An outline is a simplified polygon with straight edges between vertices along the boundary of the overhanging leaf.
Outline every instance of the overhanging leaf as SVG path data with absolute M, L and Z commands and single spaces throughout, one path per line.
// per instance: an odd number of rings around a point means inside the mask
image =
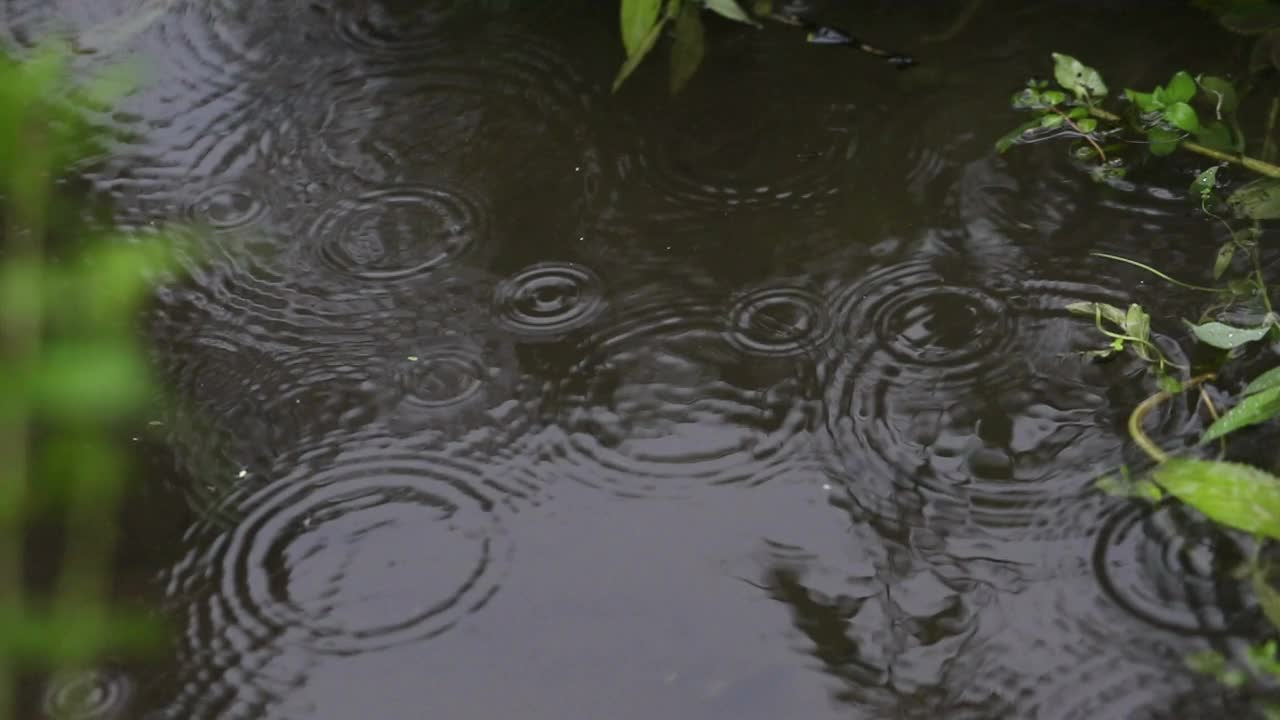
M 1249 396 L 1280 385 L 1280 366 L 1267 371 L 1260 375 L 1250 382 L 1242 392 L 1242 396 Z
M 1266 336 L 1271 327 L 1270 323 L 1251 328 L 1239 328 L 1214 321 L 1198 325 L 1186 323 L 1197 339 L 1204 343 L 1220 349 L 1230 350 L 1245 344 L 1259 340 Z
M 1270 178 L 1263 178 L 1247 184 L 1236 191 L 1226 200 L 1237 215 L 1258 220 L 1280 219 L 1280 179 Z
M 1083 64 L 1074 57 L 1058 53 L 1051 53 L 1055 63 L 1055 79 L 1063 88 L 1073 93 L 1082 99 L 1090 98 L 1095 99 L 1105 97 L 1107 93 L 1107 88 L 1100 75 L 1096 70 Z
M 759 27 L 761 25 L 748 15 L 738 4 L 735 0 L 706 0 L 705 4 L 708 9 L 720 15 L 729 19 Z
M 1190 192 L 1194 195 L 1201 197 L 1207 196 L 1217 185 L 1217 174 L 1219 170 L 1219 166 L 1213 166 L 1197 175 L 1190 186 Z
M 1149 143 L 1148 148 L 1153 155 L 1160 156 L 1171 154 L 1177 147 L 1180 141 L 1180 136 L 1175 132 L 1162 127 L 1148 128 L 1147 135 Z
M 1244 398 L 1234 407 L 1209 426 L 1201 438 L 1201 443 L 1208 443 L 1239 429 L 1269 420 L 1280 414 L 1280 386 L 1274 386 Z
M 613 83 L 612 91 L 616 92 L 629 75 L 633 72 L 643 59 L 653 48 L 661 34 L 664 22 L 657 22 L 652 28 L 634 54 L 629 55 L 621 67 Z
M 1194 96 L 1196 92 L 1197 86 L 1193 77 L 1185 71 L 1178 71 L 1171 79 L 1165 90 L 1167 98 L 1173 102 L 1180 102 L 1185 103 L 1190 101 Z
M 1238 96 L 1234 84 L 1223 78 L 1215 76 L 1201 75 L 1198 79 L 1198 84 L 1214 105 L 1217 117 L 1221 118 L 1224 113 L 1234 112 L 1238 104 Z
M 1125 88 L 1125 96 L 1132 102 L 1137 105 L 1142 112 L 1150 112 L 1160 109 L 1163 105 L 1157 101 L 1152 93 L 1147 93 Z
M 1280 540 L 1280 478 L 1252 466 L 1231 462 L 1173 458 L 1156 467 L 1153 473 L 1154 479 L 1168 492 L 1216 522 L 1238 530 Z
M 685 87 L 698 68 L 705 54 L 704 31 L 699 9 L 696 4 L 688 3 L 683 7 L 675 23 L 675 38 L 671 54 L 671 65 L 670 88 L 672 93 L 678 93 Z
M 621 0 L 620 15 L 622 43 L 629 59 L 638 53 L 642 54 L 647 51 L 642 49 L 649 34 L 659 22 L 663 0 Z
M 1162 117 L 1173 126 L 1187 132 L 1194 133 L 1199 131 L 1200 125 L 1197 115 L 1192 107 L 1185 102 L 1175 102 L 1164 109 Z

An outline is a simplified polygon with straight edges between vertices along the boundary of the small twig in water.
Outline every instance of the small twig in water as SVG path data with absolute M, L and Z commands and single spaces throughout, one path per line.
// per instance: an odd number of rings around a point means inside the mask
M 1173 393 L 1163 390 L 1146 399 L 1135 408 L 1129 417 L 1128 428 L 1131 436 L 1135 443 L 1157 464 L 1165 462 L 1168 458 L 1168 454 L 1161 449 L 1146 435 L 1142 428 L 1142 423 L 1146 416 L 1159 404 L 1173 397 Z M 1214 374 L 1210 373 L 1190 379 L 1183 386 L 1183 391 L 1199 386 L 1203 382 L 1215 378 Z

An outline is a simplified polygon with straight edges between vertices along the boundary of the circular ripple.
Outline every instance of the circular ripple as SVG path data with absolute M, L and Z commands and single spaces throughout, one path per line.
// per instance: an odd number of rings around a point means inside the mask
M 1149 393 L 1143 363 L 1127 354 L 1106 365 L 1089 361 L 1081 353 L 1103 344 L 1090 319 L 1068 314 L 1066 304 L 1082 300 L 1115 301 L 1091 286 L 1062 282 L 1027 281 L 997 293 L 947 277 L 920 261 L 875 272 L 865 281 L 844 290 L 840 303 L 841 348 L 833 354 L 826 383 L 827 427 L 847 490 L 849 510 L 860 517 L 888 522 L 894 530 L 928 527 L 948 554 L 984 542 L 983 556 L 994 559 L 1026 560 L 1017 542 L 990 543 L 994 539 L 1025 541 L 1087 534 L 1087 526 L 1074 516 L 1094 511 L 1079 499 L 1092 480 L 1124 462 L 1129 443 L 1123 429 L 1129 411 Z M 1157 437 L 1175 435 L 1191 416 L 1186 402 L 1171 402 L 1151 416 L 1150 430 Z
M 494 299 L 495 315 L 504 326 L 518 334 L 542 338 L 555 338 L 592 322 L 605 308 L 602 282 L 596 274 L 584 266 L 572 263 L 549 262 L 536 264 L 522 270 L 497 286 Z
M 133 695 L 133 682 L 121 673 L 95 669 L 83 671 L 61 673 L 51 678 L 46 687 L 42 704 L 44 715 L 53 720 L 109 720 L 120 717 Z
M 317 247 L 321 261 L 334 270 L 359 279 L 371 281 L 399 280 L 423 274 L 460 255 L 484 236 L 484 216 L 474 203 L 458 193 L 442 189 L 423 187 L 401 187 L 370 192 L 354 199 L 339 201 L 319 218 L 311 230 L 312 241 Z
M 729 310 L 727 340 L 738 349 L 748 354 L 772 357 L 785 357 L 805 353 L 824 343 L 830 336 L 834 327 L 821 297 L 800 286 L 769 286 L 750 291 L 742 295 Z
M 654 496 L 678 497 L 707 486 L 762 483 L 796 468 L 813 427 L 812 372 L 793 366 L 774 373 L 742 357 L 724 339 L 716 320 L 715 303 L 667 297 L 625 303 L 628 312 L 605 332 L 587 341 L 578 353 L 581 359 L 555 389 L 550 420 L 543 438 L 558 470 L 578 481 L 628 497 Z
M 483 472 L 449 458 L 393 450 L 363 441 L 360 450 L 335 458 L 303 458 L 290 472 L 257 491 L 232 498 L 228 512 L 241 514 L 240 523 L 210 544 L 205 560 L 220 589 L 215 601 L 225 633 L 238 632 L 259 643 L 300 644 L 317 653 L 353 654 L 421 641 L 445 632 L 482 607 L 496 594 L 508 559 L 507 539 L 491 513 L 493 501 L 482 492 L 486 481 Z
M 269 209 L 261 194 L 240 187 L 235 184 L 228 183 L 214 186 L 200 193 L 185 209 L 185 214 L 188 220 L 198 225 L 205 225 L 217 231 L 230 231 L 244 228 L 257 224 Z
M 332 15 L 334 33 L 344 45 L 366 56 L 393 58 L 413 58 L 442 49 L 448 36 L 441 26 L 456 14 L 461 4 L 448 0 L 408 3 L 385 0 L 370 2 L 363 0 L 338 0 L 329 11 Z
M 1243 618 L 1247 582 L 1233 578 L 1233 572 L 1245 563 L 1249 552 L 1220 528 L 1183 507 L 1170 503 L 1155 508 L 1132 502 L 1113 514 L 1097 538 L 1093 569 L 1107 597 L 1130 614 L 1152 626 L 1181 634 L 1209 635 L 1227 632 Z

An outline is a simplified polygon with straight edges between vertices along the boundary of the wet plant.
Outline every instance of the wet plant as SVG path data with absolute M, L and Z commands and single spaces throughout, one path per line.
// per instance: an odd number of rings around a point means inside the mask
M 1198 173 L 1187 192 L 1206 217 L 1224 230 L 1225 239 L 1209 259 L 1214 285 L 1189 284 L 1133 259 L 1101 253 L 1094 254 L 1143 269 L 1176 288 L 1205 295 L 1208 301 L 1199 319 L 1182 321 L 1194 342 L 1218 352 L 1218 367 L 1224 366 L 1280 340 L 1280 316 L 1275 311 L 1260 255 L 1264 221 L 1280 219 L 1280 167 L 1273 164 L 1273 116 L 1263 137 L 1261 158 L 1246 154 L 1249 146 L 1236 116 L 1243 94 L 1227 79 L 1178 71 L 1164 84 L 1146 90 L 1124 89 L 1121 108 L 1103 108 L 1112 92 L 1099 72 L 1070 56 L 1054 52 L 1054 81 L 1032 80 L 1013 97 L 1013 107 L 1035 116 L 995 142 L 1000 154 L 1017 145 L 1059 138 L 1070 139 L 1075 159 L 1086 164 L 1094 180 L 1114 183 L 1144 156 L 1161 157 L 1181 150 L 1208 158 L 1216 163 Z M 1226 459 L 1228 435 L 1280 418 L 1280 366 L 1263 373 L 1245 385 L 1224 413 L 1215 408 L 1204 386 L 1216 379 L 1216 372 L 1186 378 L 1189 369 L 1171 363 L 1150 336 L 1151 316 L 1137 303 L 1126 310 L 1100 303 L 1079 303 L 1067 309 L 1091 317 L 1109 345 L 1086 353 L 1099 361 L 1129 350 L 1146 363 L 1161 389 L 1134 409 L 1127 426 L 1134 442 L 1151 459 L 1152 468 L 1136 476 L 1127 466 L 1096 483 L 1102 491 L 1152 502 L 1176 501 L 1186 504 L 1223 527 L 1253 537 L 1254 553 L 1240 574 L 1249 580 L 1264 616 L 1280 631 L 1280 593 L 1273 584 L 1264 550 L 1280 537 L 1280 478 L 1269 469 Z M 1230 661 L 1214 650 L 1189 657 L 1189 667 L 1217 678 L 1229 688 L 1257 688 L 1264 697 L 1280 683 L 1280 648 L 1274 638 L 1252 645 L 1242 661 Z M 1145 419 L 1164 402 L 1189 391 L 1196 391 L 1211 420 L 1200 436 L 1196 454 L 1170 455 L 1143 430 Z M 1235 169 L 1259 176 L 1228 193 L 1221 176 Z M 1280 718 L 1280 703 L 1263 700 L 1258 705 L 1267 716 Z M 1234 8 L 1241 18 L 1248 8 Z
M 79 220 L 84 214 L 66 190 L 77 169 L 102 157 L 102 134 L 85 120 L 84 107 L 108 108 L 124 89 L 119 75 L 104 75 L 87 85 L 73 82 L 67 49 L 51 42 L 22 59 L 0 58 L 0 209 L 4 222 L 0 243 L 0 508 L 0 718 L 14 717 L 16 689 L 20 678 L 84 667 L 108 656 L 153 648 L 159 636 L 154 621 L 144 613 L 115 608 L 110 600 L 118 507 L 131 470 L 120 440 L 121 427 L 133 421 L 153 393 L 149 373 L 135 336 L 134 319 L 155 275 L 169 265 L 164 242 L 96 233 Z M 34 589 L 26 582 L 30 531 L 36 523 L 60 529 L 61 558 L 51 587 Z
M 620 0 L 621 38 L 626 57 L 616 76 L 613 86 L 615 92 L 655 48 L 669 28 L 672 39 L 669 59 L 669 84 L 672 94 L 680 92 L 693 76 L 704 58 L 706 51 L 702 16 L 705 12 L 760 29 L 767 20 L 802 29 L 808 43 L 848 47 L 882 58 L 899 68 L 914 65 L 914 58 L 876 47 L 839 28 L 818 24 L 793 14 L 775 11 L 773 0 L 754 0 L 749 12 L 735 0 Z

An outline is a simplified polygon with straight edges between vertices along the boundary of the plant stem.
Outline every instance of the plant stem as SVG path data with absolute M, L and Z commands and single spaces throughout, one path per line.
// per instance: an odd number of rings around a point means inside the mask
M 1184 149 L 1220 161 L 1239 165 L 1264 176 L 1280 179 L 1280 166 L 1255 158 L 1240 154 L 1236 155 L 1225 153 L 1189 140 L 1181 140 L 1178 146 Z M 1090 106 L 1089 111 L 1093 117 L 1110 122 L 1122 122 L 1123 118 L 1100 108 Z
M 1134 442 L 1157 464 L 1165 462 L 1169 456 L 1146 435 L 1142 428 L 1142 424 L 1146 416 L 1159 404 L 1173 397 L 1173 393 L 1162 390 L 1146 399 L 1136 407 L 1129 417 L 1128 428 Z M 1210 373 L 1192 378 L 1183 384 L 1182 391 L 1188 390 L 1206 381 L 1215 378 L 1214 374 Z
M 1276 143 L 1274 133 L 1276 127 L 1278 116 L 1280 116 L 1280 96 L 1274 96 L 1272 100 L 1266 126 L 1263 137 L 1264 139 L 1261 153 L 1263 161 L 1270 162 L 1276 161 Z
M 48 156 L 38 129 L 27 146 L 30 175 L 13 180 L 30 184 L 19 192 L 12 192 L 3 245 L 6 251 L 5 262 L 39 290 L 35 297 L 27 298 L 29 314 L 22 315 L 12 309 L 0 308 L 0 365 L 6 373 L 23 373 L 34 367 L 39 355 L 44 308 L 41 303 L 43 291 L 44 222 L 49 191 Z M 0 498 L 4 499 L 0 512 L 0 616 L 10 622 L 21 623 L 24 612 L 25 573 L 23 567 L 24 516 L 28 502 L 30 477 L 31 405 L 20 391 L 6 398 L 10 406 L 7 420 L 0 425 Z M 0 646 L 0 718 L 14 717 L 17 670 L 10 649 Z

